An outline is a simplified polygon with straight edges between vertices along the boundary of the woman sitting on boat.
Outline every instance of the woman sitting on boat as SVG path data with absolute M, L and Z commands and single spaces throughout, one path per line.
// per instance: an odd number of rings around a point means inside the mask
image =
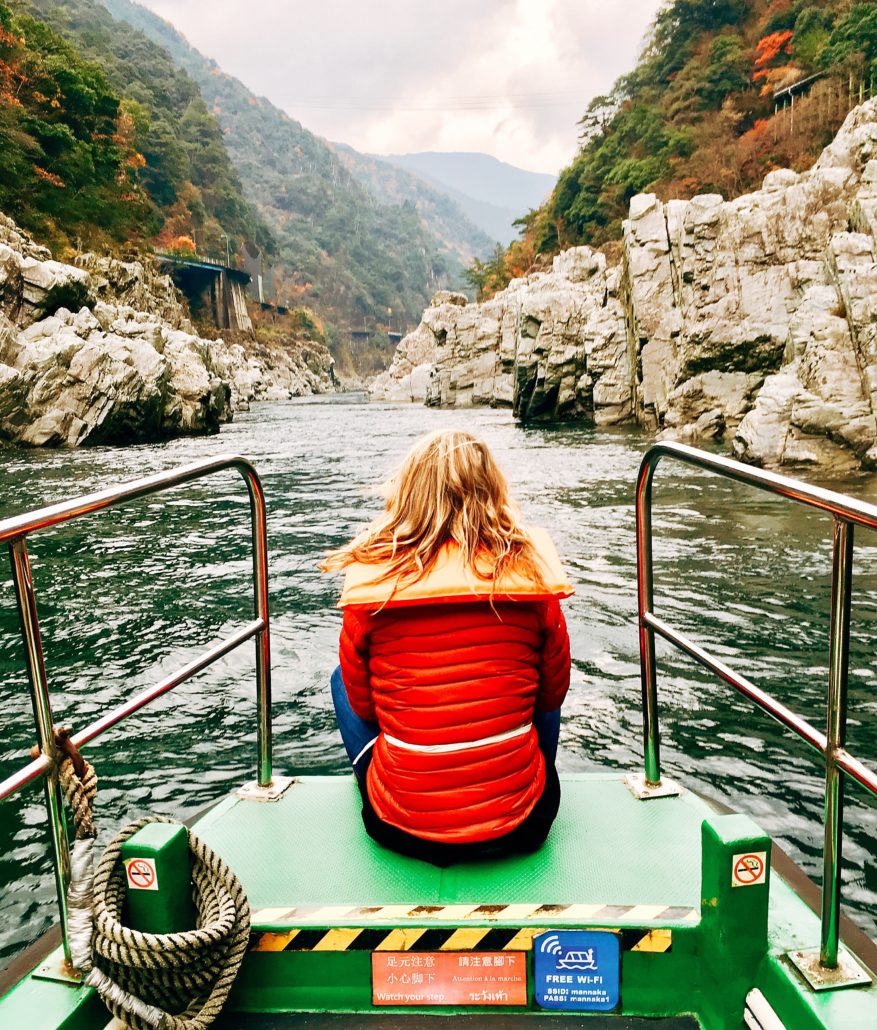
M 523 527 L 504 476 L 484 442 L 465 431 L 438 431 L 417 442 L 385 489 L 385 511 L 350 543 L 326 556 L 324 570 L 346 569 L 339 662 L 331 683 L 338 725 L 362 793 L 364 823 L 369 834 L 385 847 L 443 866 L 476 858 L 534 851 L 544 842 L 558 810 L 560 791 L 555 765 L 562 703 L 569 687 L 569 639 L 558 599 L 572 594 L 548 534 Z

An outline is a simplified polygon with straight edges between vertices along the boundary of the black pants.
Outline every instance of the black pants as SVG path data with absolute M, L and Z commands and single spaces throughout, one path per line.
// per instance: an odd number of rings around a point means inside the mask
M 425 861 L 442 868 L 459 863 L 500 858 L 509 855 L 535 852 L 544 842 L 558 811 L 560 798 L 560 784 L 554 764 L 546 761 L 546 780 L 544 789 L 536 804 L 524 821 L 505 835 L 484 842 L 462 843 L 439 842 L 418 837 L 385 822 L 376 815 L 364 785 L 360 785 L 362 800 L 362 817 L 368 835 L 381 845 L 404 855 Z

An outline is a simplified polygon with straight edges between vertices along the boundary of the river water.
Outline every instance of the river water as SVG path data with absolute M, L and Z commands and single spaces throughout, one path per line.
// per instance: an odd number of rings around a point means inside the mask
M 372 491 L 420 433 L 459 424 L 483 435 L 501 460 L 529 521 L 550 528 L 578 592 L 567 604 L 574 662 L 572 687 L 564 709 L 559 764 L 562 770 L 634 769 L 641 760 L 633 505 L 635 475 L 648 440 L 636 430 L 602 431 L 579 427 L 519 428 L 507 411 L 446 412 L 407 406 L 370 405 L 346 398 L 257 406 L 215 437 L 120 449 L 0 452 L 0 517 L 208 456 L 236 452 L 251 458 L 262 475 L 268 500 L 274 689 L 275 770 L 292 773 L 344 773 L 346 766 L 326 687 L 338 644 L 337 580 L 317 573 L 319 555 L 347 539 L 380 505 Z M 231 473 L 34 536 L 30 546 L 56 720 L 78 727 L 182 664 L 251 616 L 248 504 L 242 481 Z M 823 726 L 831 563 L 829 518 L 664 461 L 655 484 L 656 610 L 807 718 Z M 819 766 L 803 745 L 688 660 L 658 643 L 664 771 L 754 816 L 817 879 L 820 865 L 822 785 Z M 186 817 L 253 775 L 255 754 L 252 647 L 247 645 L 86 748 L 100 775 L 98 819 L 106 831 L 149 811 Z M 41 789 L 34 784 L 0 806 L 0 956 L 11 954 L 40 934 L 54 915 Z M 877 762 L 877 538 L 862 531 L 857 549 L 850 689 L 849 747 L 873 767 Z M 4 568 L 0 584 L 0 776 L 16 770 L 33 741 L 33 729 L 9 574 Z M 856 784 L 848 790 L 843 895 L 854 920 L 877 934 L 877 807 Z M 860 478 L 834 487 L 877 501 L 877 480 Z

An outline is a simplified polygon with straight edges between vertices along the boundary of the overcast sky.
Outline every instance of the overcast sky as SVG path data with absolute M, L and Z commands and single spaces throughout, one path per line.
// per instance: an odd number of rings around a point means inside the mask
M 421 0 L 138 0 L 174 24 L 194 46 L 317 134 L 371 153 L 401 153 L 425 150 L 482 151 L 529 170 L 556 173 L 575 153 L 578 120 L 591 97 L 605 92 L 619 75 L 633 67 L 644 33 L 661 0 Z

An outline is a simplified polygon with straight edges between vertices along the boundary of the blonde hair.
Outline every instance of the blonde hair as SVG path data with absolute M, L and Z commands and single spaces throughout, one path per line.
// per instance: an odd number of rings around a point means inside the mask
M 431 571 L 444 547 L 451 541 L 459 547 L 464 562 L 481 579 L 495 583 L 506 570 L 513 568 L 543 588 L 545 583 L 541 562 L 520 519 L 520 512 L 510 496 L 507 480 L 484 441 L 462 430 L 440 430 L 423 437 L 409 451 L 395 475 L 381 488 L 385 498 L 385 511 L 348 544 L 328 554 L 320 566 L 325 571 L 340 570 L 353 563 L 388 565 L 381 578 L 415 582 Z

